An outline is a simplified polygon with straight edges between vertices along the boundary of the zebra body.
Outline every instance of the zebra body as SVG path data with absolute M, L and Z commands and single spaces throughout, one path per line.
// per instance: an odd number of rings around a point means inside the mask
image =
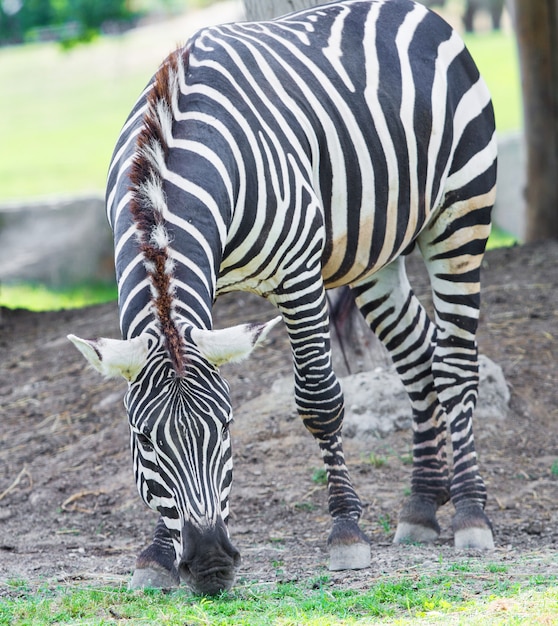
M 103 374 L 121 373 L 131 381 L 126 399 L 138 489 L 144 500 L 161 514 L 153 544 L 139 556 L 134 583 L 164 586 L 181 578 L 199 591 L 212 594 L 231 585 L 239 556 L 226 531 L 232 464 L 228 426 L 232 415 L 227 387 L 215 367 L 246 355 L 274 324 L 212 331 L 212 309 L 215 298 L 226 291 L 245 290 L 264 296 L 279 308 L 291 341 L 295 374 L 295 397 L 302 420 L 319 444 L 328 474 L 329 509 L 334 521 L 329 541 L 332 569 L 366 566 L 370 561 L 368 541 L 357 526 L 362 506 L 351 485 L 342 450 L 343 395 L 331 366 L 326 288 L 349 285 L 367 322 L 388 348 L 411 399 L 414 418 L 414 464 L 411 496 L 402 511 L 395 541 L 433 540 L 439 533 L 435 509 L 451 497 L 456 509 L 454 524 L 456 546 L 492 547 L 491 526 L 483 511 L 487 493 L 477 468 L 471 423 L 477 392 L 478 370 L 475 336 L 479 306 L 479 273 L 495 191 L 495 132 L 490 96 L 460 38 L 439 17 L 409 0 L 343 0 L 268 22 L 232 24 L 204 29 L 163 63 L 133 109 L 115 148 L 107 185 L 107 212 L 115 237 L 115 254 L 123 340 L 73 341 Z M 431 322 L 406 281 L 403 256 L 417 243 L 431 276 L 436 318 Z M 454 465 L 451 479 L 445 455 L 446 421 L 452 438 Z

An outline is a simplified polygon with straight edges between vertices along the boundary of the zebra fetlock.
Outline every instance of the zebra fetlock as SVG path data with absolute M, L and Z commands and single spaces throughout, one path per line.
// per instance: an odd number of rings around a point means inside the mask
M 130 589 L 152 588 L 163 589 L 171 589 L 180 586 L 180 578 L 175 563 L 176 557 L 173 542 L 163 520 L 159 518 L 152 542 L 147 548 L 143 550 L 137 558 L 134 573 L 129 585 Z
M 459 549 L 479 549 L 490 550 L 494 549 L 494 545 L 492 525 L 484 511 L 484 507 L 480 505 L 470 504 L 456 505 L 456 512 L 452 521 L 454 536 L 455 547 Z

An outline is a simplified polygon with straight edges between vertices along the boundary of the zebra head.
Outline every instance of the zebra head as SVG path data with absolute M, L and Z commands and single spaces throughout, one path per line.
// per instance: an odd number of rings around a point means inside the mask
M 230 541 L 227 526 L 229 511 L 228 497 L 232 484 L 232 459 L 229 426 L 233 417 L 228 385 L 217 369 L 222 364 L 243 359 L 261 342 L 280 317 L 262 325 L 244 325 L 222 330 L 203 330 L 187 327 L 183 329 L 181 350 L 184 356 L 185 368 L 178 374 L 164 340 L 160 334 L 147 332 L 129 340 L 105 339 L 87 340 L 71 335 L 67 336 L 94 368 L 107 377 L 123 376 L 129 383 L 124 402 L 129 420 L 132 452 L 137 488 L 142 498 L 149 507 L 159 512 L 174 546 L 176 568 L 181 579 L 199 593 L 214 594 L 233 585 L 235 571 L 240 561 L 240 554 Z

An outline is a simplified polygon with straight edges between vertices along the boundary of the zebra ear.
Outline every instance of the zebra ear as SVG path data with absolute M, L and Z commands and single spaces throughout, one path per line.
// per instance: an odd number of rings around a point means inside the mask
M 279 316 L 264 324 L 244 324 L 220 330 L 210 330 L 192 329 L 191 336 L 201 353 L 210 363 L 217 367 L 226 363 L 240 361 L 249 356 L 253 349 L 263 341 L 271 329 L 282 318 Z
M 85 357 L 93 367 L 107 378 L 115 378 L 122 376 L 130 382 L 134 380 L 145 364 L 147 359 L 148 345 L 147 339 L 141 336 L 130 340 L 121 340 L 102 338 L 92 340 L 82 339 L 74 335 L 68 335 L 67 337 Z

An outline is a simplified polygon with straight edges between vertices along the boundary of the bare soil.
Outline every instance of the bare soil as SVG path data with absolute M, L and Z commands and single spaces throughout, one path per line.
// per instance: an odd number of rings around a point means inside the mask
M 0 310 L 0 414 L 0 595 L 10 592 L 4 582 L 22 578 L 33 583 L 83 581 L 89 583 L 127 584 L 136 555 L 148 541 L 157 519 L 136 494 L 128 446 L 128 428 L 122 404 L 124 383 L 104 380 L 86 367 L 83 359 L 64 337 L 70 332 L 83 336 L 119 336 L 115 303 L 78 310 L 47 313 Z M 399 431 L 383 439 L 346 440 L 346 455 L 354 482 L 366 508 L 361 525 L 372 541 L 372 567 L 364 571 L 331 573 L 330 583 L 339 587 L 365 588 L 380 577 L 437 569 L 440 563 L 476 559 L 505 564 L 505 577 L 521 580 L 537 574 L 558 572 L 558 241 L 489 252 L 483 274 L 483 301 L 479 343 L 481 352 L 502 366 L 513 396 L 506 418 L 474 425 L 481 469 L 489 490 L 488 513 L 494 525 L 496 546 L 494 553 L 456 552 L 452 545 L 450 504 L 441 511 L 442 535 L 436 544 L 426 547 L 390 545 L 396 520 L 410 477 L 410 433 Z M 311 478 L 321 463 L 317 446 L 295 416 L 281 422 L 258 410 L 257 396 L 265 395 L 275 380 L 291 374 L 290 353 L 284 328 L 276 328 L 268 344 L 240 366 L 222 368 L 231 385 L 236 417 L 233 432 L 235 451 L 235 479 L 231 501 L 231 535 L 243 555 L 239 583 L 305 580 L 325 574 L 327 565 L 326 541 L 329 525 L 325 487 Z M 218 300 L 215 310 L 216 326 L 266 319 L 276 313 L 268 303 L 248 294 L 233 294 Z M 428 302 L 428 284 L 417 259 L 409 259 L 409 272 L 417 294 Z

